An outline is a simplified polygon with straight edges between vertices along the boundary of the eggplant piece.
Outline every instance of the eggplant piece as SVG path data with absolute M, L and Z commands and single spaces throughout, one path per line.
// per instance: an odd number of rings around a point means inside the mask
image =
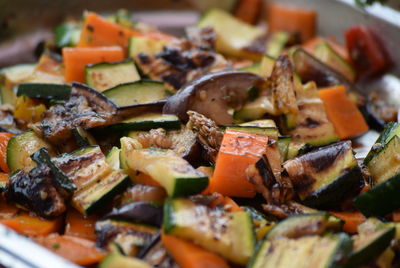
M 139 248 L 148 245 L 152 239 L 157 233 L 157 228 L 149 226 L 137 224 L 129 222 L 106 219 L 96 222 L 95 229 L 97 237 L 96 241 L 96 245 L 100 247 L 108 247 L 112 243 L 116 243 L 123 251 L 127 255 L 134 256 L 138 252 Z
M 159 100 L 154 102 L 142 104 L 132 105 L 128 106 L 118 107 L 116 114 L 118 118 L 124 119 L 136 116 L 147 113 L 161 113 L 166 102 L 165 98 L 164 100 Z
M 226 72 L 211 73 L 203 76 L 193 81 L 179 90 L 176 94 L 167 99 L 167 101 L 163 109 L 163 113 L 170 114 L 175 114 L 183 121 L 188 121 L 187 111 L 191 110 L 199 113 L 213 120 L 219 125 L 225 125 L 234 123 L 232 115 L 227 112 L 230 108 L 239 109 L 247 102 L 249 89 L 262 86 L 265 81 L 262 77 L 249 72 L 237 71 L 224 71 Z
M 58 187 L 68 192 L 68 193 L 72 192 L 77 189 L 76 185 L 72 182 L 69 179 L 64 173 L 64 172 L 57 167 L 51 160 L 51 158 L 47 149 L 46 148 L 42 148 L 37 151 L 31 156 L 32 160 L 36 162 L 38 165 L 43 164 L 47 166 L 51 171 L 55 179 L 55 183 L 56 183 Z
M 98 91 L 83 84 L 77 82 L 73 82 L 72 84 L 72 88 L 71 95 L 82 96 L 86 98 L 88 100 L 89 104 L 96 112 L 101 113 L 105 112 L 110 113 L 116 113 L 118 106 L 103 94 Z
M 161 226 L 163 212 L 162 207 L 149 202 L 133 202 L 135 203 L 130 203 L 123 206 L 119 208 L 113 209 L 113 211 L 106 215 L 105 218 L 108 219 L 116 220 L 133 222 L 152 225 L 157 227 Z
M 19 171 L 13 174 L 10 179 L 10 185 L 7 191 L 7 199 L 9 202 L 13 202 L 25 208 L 34 212 L 38 215 L 46 218 L 60 216 L 66 209 L 64 196 L 60 193 L 55 185 L 55 181 L 53 173 L 49 167 L 44 164 L 40 164 L 29 172 L 27 174 L 22 171 Z
M 35 124 L 32 127 L 34 131 L 52 143 L 57 144 L 72 137 L 72 129 L 79 127 L 86 129 L 107 125 L 112 123 L 116 120 L 117 106 L 102 94 L 80 83 L 73 83 L 71 94 L 71 98 L 64 104 L 54 105 L 44 112 L 42 121 Z

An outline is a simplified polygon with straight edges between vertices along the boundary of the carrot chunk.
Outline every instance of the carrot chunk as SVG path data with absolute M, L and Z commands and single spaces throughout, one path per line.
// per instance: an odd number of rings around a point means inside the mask
M 162 236 L 162 241 L 164 245 L 168 252 L 172 255 L 174 259 L 180 267 L 185 268 L 228 268 L 229 266 L 225 260 L 221 257 L 213 253 L 207 251 L 189 242 L 171 235 L 167 235 L 163 233 Z
M 88 47 L 111 46 L 119 46 L 126 50 L 128 46 L 128 42 L 130 37 L 135 36 L 141 36 L 142 34 L 132 29 L 125 28 L 117 24 L 113 23 L 109 21 L 97 14 L 92 12 L 88 12 L 85 17 L 79 42 L 77 47 Z
M 358 225 L 362 224 L 366 219 L 364 215 L 359 212 L 330 212 L 332 215 L 344 221 L 344 223 L 343 230 L 350 233 L 357 233 L 357 229 Z
M 294 6 L 273 3 L 268 5 L 267 9 L 268 13 L 267 21 L 269 30 L 272 32 L 283 31 L 299 34 L 301 37 L 302 42 L 306 41 L 314 37 L 316 30 L 316 26 L 317 14 L 315 10 L 309 10 Z
M 217 158 L 216 165 L 212 181 L 212 191 L 220 193 L 225 196 L 242 197 L 254 197 L 256 193 L 254 185 L 247 181 L 246 174 L 246 170 L 248 166 L 255 163 L 261 155 L 265 153 L 268 140 L 268 136 L 240 132 L 231 130 L 227 130 L 224 135 L 221 147 Z
M 46 235 L 55 232 L 60 228 L 61 222 L 61 218 L 57 218 L 52 220 L 48 220 L 42 219 L 38 217 L 29 215 L 28 213 L 22 213 L 11 218 L 0 219 L 0 224 L 6 225 L 8 227 L 21 234 L 28 236 L 35 236 Z
M 367 124 L 364 119 L 361 113 L 358 109 L 355 103 L 351 100 L 347 94 L 344 86 L 341 85 L 319 90 L 319 95 L 322 100 L 323 101 L 328 118 L 332 123 L 339 138 L 342 139 L 347 139 L 355 137 L 365 132 L 369 129 Z
M 70 82 L 74 81 L 81 82 L 85 82 L 85 66 L 89 64 L 93 64 L 103 62 L 109 62 L 122 61 L 124 58 L 124 54 L 122 48 L 116 46 L 112 47 L 105 47 L 83 48 L 63 48 L 62 52 L 64 61 L 65 69 L 65 78 L 66 82 Z
M 36 237 L 34 240 L 38 243 L 55 253 L 79 265 L 89 265 L 97 263 L 101 261 L 105 257 L 105 253 L 101 251 L 95 247 L 95 243 L 89 240 L 81 238 L 71 236 L 67 235 L 51 234 L 52 235 Z

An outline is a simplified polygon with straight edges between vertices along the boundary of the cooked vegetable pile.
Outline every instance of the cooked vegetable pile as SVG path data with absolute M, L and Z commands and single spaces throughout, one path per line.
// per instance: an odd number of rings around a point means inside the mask
M 241 1 L 234 13 L 212 8 L 204 14 L 195 26 L 187 29 L 187 36 L 179 38 L 159 31 L 141 22 L 132 22 L 123 11 L 108 17 L 87 11 L 80 21 L 68 20 L 56 28 L 54 39 L 48 41 L 37 63 L 7 67 L 1 71 L 0 142 L 0 222 L 78 265 L 106 267 L 179 267 L 185 268 L 222 267 L 391 267 L 399 264 L 400 214 L 400 123 L 391 122 L 397 117 L 397 110 L 364 93 L 358 83 L 382 75 L 390 66 L 388 55 L 374 31 L 366 26 L 354 26 L 345 33 L 346 48 L 331 39 L 315 36 L 316 12 L 274 4 L 269 7 L 268 22 L 269 30 L 248 23 L 256 23 L 261 1 Z M 354 156 L 355 139 L 371 128 L 383 130 L 364 160 Z

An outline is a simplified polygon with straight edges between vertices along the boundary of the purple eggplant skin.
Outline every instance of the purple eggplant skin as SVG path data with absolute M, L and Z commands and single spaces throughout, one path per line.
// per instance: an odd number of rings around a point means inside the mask
M 60 216 L 66 209 L 65 199 L 62 193 L 59 192 L 56 185 L 54 176 L 50 168 L 44 164 L 40 164 L 28 173 L 24 173 L 23 171 L 19 171 L 13 174 L 10 179 L 10 184 L 7 190 L 6 195 L 8 202 L 15 203 L 25 208 L 34 212 L 38 215 L 45 218 L 50 218 Z
M 115 209 L 105 216 L 105 219 L 119 220 L 124 221 L 146 224 L 159 227 L 161 226 L 163 215 L 163 211 L 162 207 L 152 202 L 132 202 L 134 203 L 129 203 L 119 208 Z
M 248 98 L 248 90 L 253 87 L 259 87 L 266 81 L 262 77 L 249 72 L 237 71 L 226 71 L 222 72 L 207 74 L 182 87 L 176 94 L 168 98 L 163 109 L 163 114 L 175 114 L 182 120 L 186 122 L 188 119 L 187 111 L 192 110 L 197 112 L 213 120 L 219 125 L 225 125 L 234 123 L 232 115 L 228 113 L 229 108 L 240 109 L 246 102 Z

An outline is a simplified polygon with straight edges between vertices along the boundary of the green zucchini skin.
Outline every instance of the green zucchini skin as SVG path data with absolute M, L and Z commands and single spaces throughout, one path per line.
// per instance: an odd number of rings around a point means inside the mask
M 32 98 L 54 99 L 59 100 L 68 100 L 71 94 L 72 86 L 67 84 L 40 83 L 22 83 L 18 85 L 17 96 L 26 96 Z
M 379 136 L 375 142 L 375 144 L 365 158 L 363 162 L 365 166 L 366 165 L 380 152 L 381 152 L 386 144 L 396 135 L 400 135 L 400 124 L 396 122 L 389 122 Z
M 153 114 L 149 113 L 142 116 L 133 117 L 129 119 L 123 121 L 117 124 L 112 125 L 106 128 L 107 130 L 114 131 L 121 131 L 142 130 L 149 130 L 158 128 L 162 128 L 167 130 L 172 129 L 180 129 L 181 125 L 179 118 L 173 115 L 159 114 Z
M 364 215 L 368 217 L 373 216 L 384 216 L 389 213 L 400 207 L 400 198 L 398 197 L 400 189 L 400 174 L 398 174 L 388 180 L 357 196 L 353 201 L 353 202 L 357 209 L 361 211 Z
M 120 84 L 102 92 L 106 96 L 119 106 L 121 107 L 130 106 L 155 102 L 166 98 L 171 94 L 167 91 L 163 83 L 158 81 L 146 80 L 141 80 L 133 82 Z
M 287 268 L 288 261 L 293 263 L 289 267 L 296 267 L 297 264 L 301 264 L 304 268 L 306 264 L 310 265 L 310 257 L 313 264 L 319 266 L 312 266 L 315 267 L 340 268 L 344 268 L 352 248 L 353 243 L 351 239 L 346 233 L 340 233 L 338 234 L 328 234 L 322 237 L 314 235 L 315 236 L 306 236 L 296 239 L 283 238 L 272 241 L 266 239 L 258 244 L 255 253 L 246 267 L 249 268 L 262 268 L 266 267 L 283 268 Z M 297 259 L 290 260 L 286 255 L 286 251 L 297 250 L 303 246 L 307 246 L 302 243 L 308 241 L 313 238 L 318 244 L 309 250 L 313 251 L 311 255 L 306 255 L 302 251 L 303 255 L 297 255 Z M 285 261 L 286 265 L 280 265 L 276 266 L 276 260 L 271 263 L 271 261 L 268 257 L 276 253 L 280 255 L 280 263 L 286 257 Z M 324 254 L 326 249 L 324 247 L 328 243 L 334 246 L 327 258 L 323 259 L 318 256 L 317 252 Z M 281 243 L 286 241 L 288 246 L 291 241 L 291 246 L 283 248 L 282 247 Z M 294 255 L 289 253 L 291 259 Z M 296 247 L 292 246 L 297 243 Z
M 296 238 L 300 236 L 309 235 L 320 235 L 328 231 L 338 231 L 342 229 L 343 222 L 325 212 L 317 212 L 319 213 L 302 214 L 296 215 L 289 217 L 272 227 L 266 235 L 266 240 L 271 240 L 278 239 L 282 237 L 292 238 Z
M 396 233 L 396 228 L 394 227 L 389 228 L 376 238 L 372 241 L 369 241 L 369 243 L 361 248 L 352 252 L 346 265 L 346 268 L 357 267 L 361 265 L 365 264 L 377 257 L 389 246 Z
M 305 205 L 315 207 L 322 207 L 331 205 L 336 203 L 342 199 L 353 187 L 354 185 L 361 184 L 362 180 L 362 175 L 360 167 L 356 166 L 345 173 L 339 176 L 336 180 L 322 188 L 319 189 L 306 198 L 303 202 Z

